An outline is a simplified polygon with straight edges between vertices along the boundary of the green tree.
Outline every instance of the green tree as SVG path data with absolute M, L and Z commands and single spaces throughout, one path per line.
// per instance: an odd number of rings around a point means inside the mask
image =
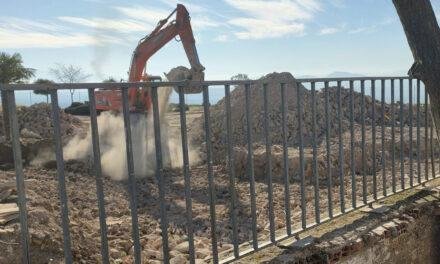
M 35 69 L 29 68 L 24 67 L 21 55 L 19 53 L 15 53 L 11 55 L 0 51 L 0 83 L 5 84 L 15 83 L 19 83 L 27 80 L 34 76 Z M 1 91 L 2 104 L 4 128 L 4 133 L 7 139 L 11 138 L 10 137 L 9 124 L 8 101 L 6 99 L 6 91 Z
M 103 80 L 102 82 L 105 83 L 113 83 L 117 82 L 114 78 L 110 76 L 111 77 L 107 77 L 109 78 Z
M 250 80 L 250 79 L 247 74 L 240 73 L 238 74 L 237 74 L 231 77 L 231 80 Z
M 34 94 L 41 95 L 45 95 L 46 97 L 46 103 L 49 103 L 49 97 L 50 93 L 49 86 L 47 89 L 43 90 L 33 90 Z M 43 85 L 49 85 L 54 84 L 54 82 L 50 80 L 46 79 L 38 79 L 33 83 Z

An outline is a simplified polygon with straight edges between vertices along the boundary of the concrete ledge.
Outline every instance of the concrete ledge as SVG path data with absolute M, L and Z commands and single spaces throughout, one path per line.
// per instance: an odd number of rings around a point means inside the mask
M 440 180 L 433 180 L 424 188 L 410 189 L 386 198 L 378 203 L 374 203 L 372 207 L 354 211 L 304 232 L 297 239 L 293 238 L 287 239 L 275 246 L 271 246 L 234 262 L 237 263 L 383 263 L 433 263 L 440 258 L 440 249 L 431 247 L 440 247 Z M 394 251 L 399 252 L 397 256 Z

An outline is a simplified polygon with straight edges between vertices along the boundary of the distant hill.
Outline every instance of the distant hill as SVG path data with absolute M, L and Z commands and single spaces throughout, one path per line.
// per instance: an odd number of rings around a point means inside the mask
M 365 75 L 356 73 L 346 72 L 340 71 L 336 71 L 331 73 L 326 76 L 328 78 L 333 78 L 350 77 L 365 77 Z

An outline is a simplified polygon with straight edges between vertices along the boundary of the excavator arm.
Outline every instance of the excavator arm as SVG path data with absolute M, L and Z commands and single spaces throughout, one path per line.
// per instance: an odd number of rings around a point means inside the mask
M 202 81 L 204 80 L 204 68 L 200 63 L 190 22 L 189 14 L 184 5 L 178 4 L 176 9 L 165 19 L 160 21 L 152 33 L 141 40 L 133 53 L 129 74 L 129 82 L 137 82 L 143 80 L 149 80 L 148 76 L 143 75 L 149 58 L 175 37 L 179 36 L 191 66 L 191 80 Z M 148 89 L 143 89 L 140 91 L 137 87 L 129 88 L 129 94 L 130 106 L 133 108 L 132 111 L 147 111 L 151 109 L 151 100 Z M 176 12 L 176 19 L 168 24 L 169 18 Z
M 129 82 L 151 81 L 157 78 L 144 74 L 146 70 L 146 66 L 149 58 L 175 37 L 179 36 L 191 66 L 190 73 L 185 75 L 185 77 L 194 81 L 204 81 L 204 68 L 200 63 L 191 26 L 189 13 L 184 5 L 178 4 L 176 9 L 166 18 L 160 21 L 154 30 L 148 35 L 139 41 L 138 45 L 133 53 L 129 73 Z M 120 111 L 122 105 L 120 91 L 114 90 L 100 90 L 95 92 L 97 111 L 108 111 L 106 110 Z M 149 89 L 139 89 L 139 87 L 132 87 L 128 89 L 130 111 L 135 112 L 148 112 L 151 108 L 151 99 Z M 174 21 L 168 22 L 175 13 L 176 17 Z

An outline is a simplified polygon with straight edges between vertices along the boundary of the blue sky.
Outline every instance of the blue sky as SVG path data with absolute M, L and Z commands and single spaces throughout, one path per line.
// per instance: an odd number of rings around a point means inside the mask
M 214 0 L 186 0 L 185 4 L 191 16 L 201 62 L 206 68 L 206 78 L 211 79 L 227 79 L 237 73 L 245 73 L 256 78 L 273 71 L 289 71 L 295 76 L 309 75 L 325 76 L 336 70 L 366 75 L 386 75 L 405 74 L 412 63 L 412 57 L 399 20 L 391 0 Z M 151 31 L 157 22 L 171 12 L 178 1 L 172 0 L 133 0 L 129 1 L 111 0 L 78 0 L 74 1 L 58 0 L 16 0 L 2 2 L 0 13 L 0 50 L 10 53 L 21 52 L 26 66 L 37 69 L 36 77 L 51 78 L 48 69 L 58 63 L 78 65 L 93 76 L 87 81 L 100 81 L 107 77 L 126 78 L 132 51 L 140 39 Z M 149 61 L 148 70 L 150 74 L 159 75 L 178 65 L 188 65 L 181 43 L 172 41 Z M 440 10 L 440 0 L 431 0 L 435 10 Z

